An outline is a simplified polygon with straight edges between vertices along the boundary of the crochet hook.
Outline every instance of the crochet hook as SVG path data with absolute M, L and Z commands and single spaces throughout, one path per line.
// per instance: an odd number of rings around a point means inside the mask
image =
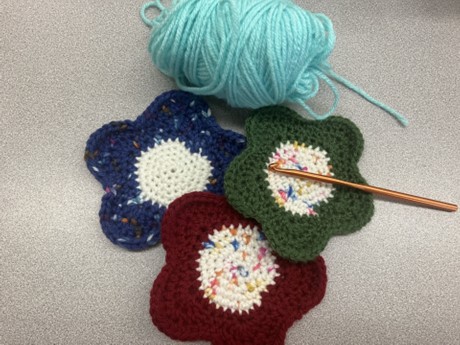
M 367 192 L 381 195 L 414 203 L 432 207 L 438 209 L 451 212 L 454 212 L 458 210 L 458 206 L 454 204 L 444 202 L 408 194 L 387 189 L 368 185 L 360 184 L 342 180 L 335 178 L 318 174 L 292 169 L 285 169 L 280 167 L 278 163 L 275 162 L 268 165 L 269 170 L 280 173 L 300 178 L 307 178 L 316 181 L 340 185 L 358 189 Z

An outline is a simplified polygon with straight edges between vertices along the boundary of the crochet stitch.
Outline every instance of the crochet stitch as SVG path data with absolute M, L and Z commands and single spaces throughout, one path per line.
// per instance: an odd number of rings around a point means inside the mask
M 182 340 L 209 340 L 215 345 L 283 345 L 288 328 L 321 301 L 325 293 L 327 277 L 324 261 L 320 256 L 308 263 L 295 263 L 278 257 L 271 249 L 259 225 L 252 220 L 244 218 L 231 207 L 224 197 L 204 192 L 193 192 L 176 199 L 169 207 L 164 217 L 162 227 L 163 244 L 166 251 L 166 262 L 154 283 L 151 292 L 150 311 L 153 323 L 163 332 L 173 339 Z
M 208 191 L 223 195 L 223 175 L 229 163 L 245 146 L 245 137 L 230 130 L 223 130 L 211 115 L 210 109 L 202 98 L 183 91 L 170 91 L 159 96 L 153 102 L 134 122 L 130 120 L 114 122 L 105 125 L 90 136 L 86 146 L 85 159 L 89 170 L 102 185 L 106 193 L 103 197 L 101 209 L 99 213 L 101 226 L 106 236 L 114 243 L 130 250 L 144 249 L 157 243 L 160 239 L 160 226 L 163 215 L 170 202 L 183 194 L 194 191 Z
M 308 261 L 316 257 L 325 247 L 331 236 L 350 233 L 358 230 L 371 220 L 373 212 L 373 195 L 357 190 L 288 176 L 269 171 L 267 167 L 271 163 L 277 162 L 282 168 L 301 170 L 359 183 L 366 183 L 359 171 L 357 164 L 363 149 L 363 137 L 359 130 L 350 120 L 335 116 L 321 122 L 309 121 L 303 119 L 293 111 L 284 107 L 276 106 L 256 110 L 246 123 L 246 132 L 248 139 L 248 146 L 230 165 L 225 176 L 225 191 L 231 205 L 245 216 L 257 220 L 262 226 L 273 250 L 283 257 L 297 261 Z

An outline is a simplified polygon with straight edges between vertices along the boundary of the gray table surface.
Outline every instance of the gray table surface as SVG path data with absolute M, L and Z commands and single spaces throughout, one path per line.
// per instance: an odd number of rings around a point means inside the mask
M 149 30 L 139 20 L 138 11 L 144 0 L 114 1 L 65 0 L 57 1 L 6 0 L 1 3 L 0 197 L 0 344 L 176 344 L 152 325 L 148 311 L 150 287 L 164 262 L 164 251 L 161 246 L 139 253 L 126 251 L 111 244 L 100 230 L 97 216 L 103 191 L 87 170 L 82 158 L 86 140 L 93 131 L 111 120 L 134 119 L 161 92 L 174 88 L 174 83 L 152 67 L 146 49 Z M 419 0 L 397 1 L 358 0 L 324 1 L 297 1 L 302 6 L 316 12 L 324 12 L 333 20 L 338 39 L 331 61 L 337 71 L 407 116 L 411 122 L 409 128 L 402 128 L 389 116 L 343 88 L 338 113 L 349 117 L 360 127 L 366 142 L 359 168 L 370 184 L 460 203 L 460 62 L 460 0 Z M 297 322 L 288 332 L 285 344 L 460 344 L 460 229 L 459 214 L 446 213 L 378 199 L 373 220 L 360 231 L 351 235 L 332 239 L 323 254 L 328 267 L 329 284 L 323 302 Z M 221 126 L 242 131 L 247 111 L 232 109 L 219 100 L 208 99 Z M 331 95 L 324 93 L 311 104 L 320 109 L 326 108 Z

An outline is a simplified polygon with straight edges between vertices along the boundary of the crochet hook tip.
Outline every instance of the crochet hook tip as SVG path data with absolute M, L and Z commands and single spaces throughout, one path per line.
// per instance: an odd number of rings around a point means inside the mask
M 273 162 L 275 163 L 271 163 L 268 165 L 268 169 L 272 171 L 277 171 L 277 169 L 279 166 L 278 162 Z

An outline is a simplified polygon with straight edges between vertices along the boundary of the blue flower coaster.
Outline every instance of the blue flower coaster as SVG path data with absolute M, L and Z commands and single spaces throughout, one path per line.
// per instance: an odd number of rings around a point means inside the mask
M 102 185 L 105 192 L 99 214 L 101 226 L 106 236 L 114 243 L 130 250 L 141 250 L 160 242 L 161 223 L 164 213 L 171 202 L 184 194 L 195 191 L 207 191 L 217 194 L 223 194 L 223 177 L 228 165 L 245 147 L 245 137 L 232 131 L 222 129 L 214 119 L 206 102 L 200 97 L 181 91 L 170 91 L 159 96 L 135 121 L 127 120 L 106 124 L 91 135 L 86 145 L 85 158 L 88 169 Z

